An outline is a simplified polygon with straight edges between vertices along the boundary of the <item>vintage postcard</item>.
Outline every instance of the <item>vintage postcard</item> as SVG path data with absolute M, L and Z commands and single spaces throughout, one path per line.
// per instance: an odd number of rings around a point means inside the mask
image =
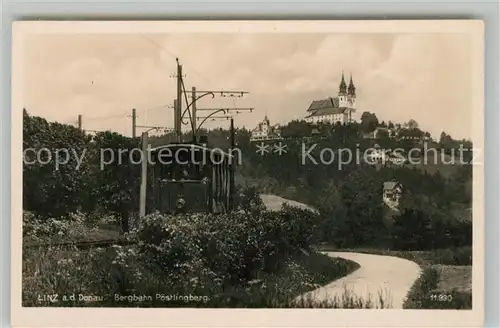
M 483 325 L 484 293 L 484 208 L 483 204 L 484 22 L 476 20 L 410 21 L 115 21 L 25 21 L 13 23 L 12 82 L 12 316 L 13 327 L 200 326 L 226 327 L 261 326 L 275 327 L 386 326 L 478 327 Z

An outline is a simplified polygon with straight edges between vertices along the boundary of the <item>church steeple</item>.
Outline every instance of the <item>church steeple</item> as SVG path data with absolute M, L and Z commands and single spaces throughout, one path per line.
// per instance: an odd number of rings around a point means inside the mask
M 347 92 L 347 87 L 344 76 L 344 72 L 342 70 L 342 76 L 341 81 L 339 87 L 339 95 L 344 94 L 348 93 Z
M 339 88 L 339 93 L 338 95 L 339 107 L 351 108 L 350 109 L 354 110 L 356 101 L 356 89 L 352 78 L 352 74 L 350 74 L 349 85 L 346 84 L 345 79 L 344 72 L 342 72 L 342 76 L 341 81 Z
M 348 95 L 353 96 L 357 95 L 356 94 L 355 91 L 356 89 L 353 82 L 352 78 L 352 74 L 351 73 L 350 80 L 348 88 Z

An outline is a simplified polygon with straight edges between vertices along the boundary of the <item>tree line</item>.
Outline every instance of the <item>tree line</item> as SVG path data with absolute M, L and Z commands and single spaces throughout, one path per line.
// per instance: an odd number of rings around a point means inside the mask
M 337 149 L 367 149 L 377 142 L 382 148 L 407 147 L 416 146 L 414 141 L 386 139 L 374 140 L 363 138 L 363 132 L 373 128 L 374 115 L 367 115 L 365 121 L 348 125 L 322 125 L 315 127 L 321 134 L 321 138 L 310 135 L 311 127 L 304 122 L 294 121 L 283 127 L 282 134 L 300 137 L 282 140 L 288 151 L 280 156 L 269 154 L 263 156 L 256 153 L 255 145 L 250 141 L 251 131 L 243 128 L 236 129 L 235 141 L 243 156 L 243 162 L 237 169 L 237 179 L 240 185 L 250 184 L 261 192 L 270 192 L 311 205 L 319 209 L 322 217 L 321 230 L 322 240 L 334 243 L 341 247 L 364 245 L 391 245 L 398 248 L 422 248 L 438 239 L 448 241 L 439 247 L 471 244 L 471 221 L 458 219 L 472 206 L 472 167 L 468 165 L 455 165 L 446 168 L 447 175 L 440 170 L 429 172 L 421 167 L 401 166 L 376 166 L 353 162 L 345 164 L 341 169 L 336 165 L 318 165 L 311 162 L 301 163 L 302 143 L 308 145 L 317 144 L 314 155 L 324 148 Z M 81 152 L 86 149 L 86 160 L 76 169 L 78 162 L 73 158 L 58 170 L 51 166 L 38 163 L 23 166 L 23 208 L 42 217 L 61 217 L 77 211 L 94 215 L 101 213 L 113 214 L 118 218 L 123 231 L 128 231 L 130 218 L 137 215 L 140 178 L 140 166 L 128 163 L 126 158 L 109 164 L 104 170 L 99 167 L 100 149 L 131 149 L 139 147 L 140 141 L 107 131 L 91 136 L 72 126 L 51 122 L 25 113 L 23 125 L 23 148 L 71 148 Z M 398 181 L 403 185 L 404 191 L 399 213 L 393 213 L 382 204 L 382 186 L 385 181 Z M 229 129 L 202 130 L 208 137 L 209 145 L 213 147 L 229 148 Z M 150 138 L 153 146 L 172 141 L 172 134 Z M 458 141 L 448 138 L 442 139 L 443 147 L 454 146 Z M 407 237 L 415 235 L 420 236 L 418 240 Z M 185 140 L 190 140 L 190 134 L 185 134 Z M 409 125 L 416 129 L 416 122 Z M 438 231 L 443 235 L 438 238 Z

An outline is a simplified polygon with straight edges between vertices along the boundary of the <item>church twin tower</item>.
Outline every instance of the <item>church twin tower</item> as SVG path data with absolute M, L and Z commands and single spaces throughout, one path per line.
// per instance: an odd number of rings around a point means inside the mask
M 345 81 L 344 74 L 342 71 L 342 76 L 341 81 L 339 87 L 338 100 L 339 98 L 339 107 L 344 107 L 355 108 L 356 96 L 356 89 L 353 82 L 351 74 L 349 83 L 348 87 Z

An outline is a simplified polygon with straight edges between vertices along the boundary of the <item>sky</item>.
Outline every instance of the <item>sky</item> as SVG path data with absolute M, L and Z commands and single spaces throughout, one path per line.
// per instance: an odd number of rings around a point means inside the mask
M 291 120 L 304 118 L 311 100 L 337 96 L 342 71 L 348 79 L 351 74 L 357 91 L 356 115 L 358 119 L 364 111 L 374 112 L 381 121 L 406 122 L 410 119 L 416 120 L 422 128 L 438 138 L 443 130 L 455 138 L 470 138 L 472 131 L 472 92 L 471 40 L 464 34 L 404 34 L 400 33 L 356 34 L 222 34 L 135 34 L 30 35 L 25 39 L 24 76 L 24 105 L 30 115 L 42 116 L 49 120 L 76 125 L 78 116 L 82 114 L 84 130 L 111 130 L 130 136 L 132 131 L 131 110 L 137 108 L 137 124 L 173 127 L 173 101 L 176 97 L 176 56 L 182 65 L 186 89 L 190 90 L 193 85 L 199 90 L 242 90 L 250 93 L 240 98 L 205 97 L 197 103 L 199 108 L 230 107 L 251 107 L 256 109 L 251 113 L 241 113 L 234 116 L 235 125 L 252 128 L 267 115 L 272 124 L 283 124 Z M 207 121 L 204 127 L 229 127 L 229 120 Z

